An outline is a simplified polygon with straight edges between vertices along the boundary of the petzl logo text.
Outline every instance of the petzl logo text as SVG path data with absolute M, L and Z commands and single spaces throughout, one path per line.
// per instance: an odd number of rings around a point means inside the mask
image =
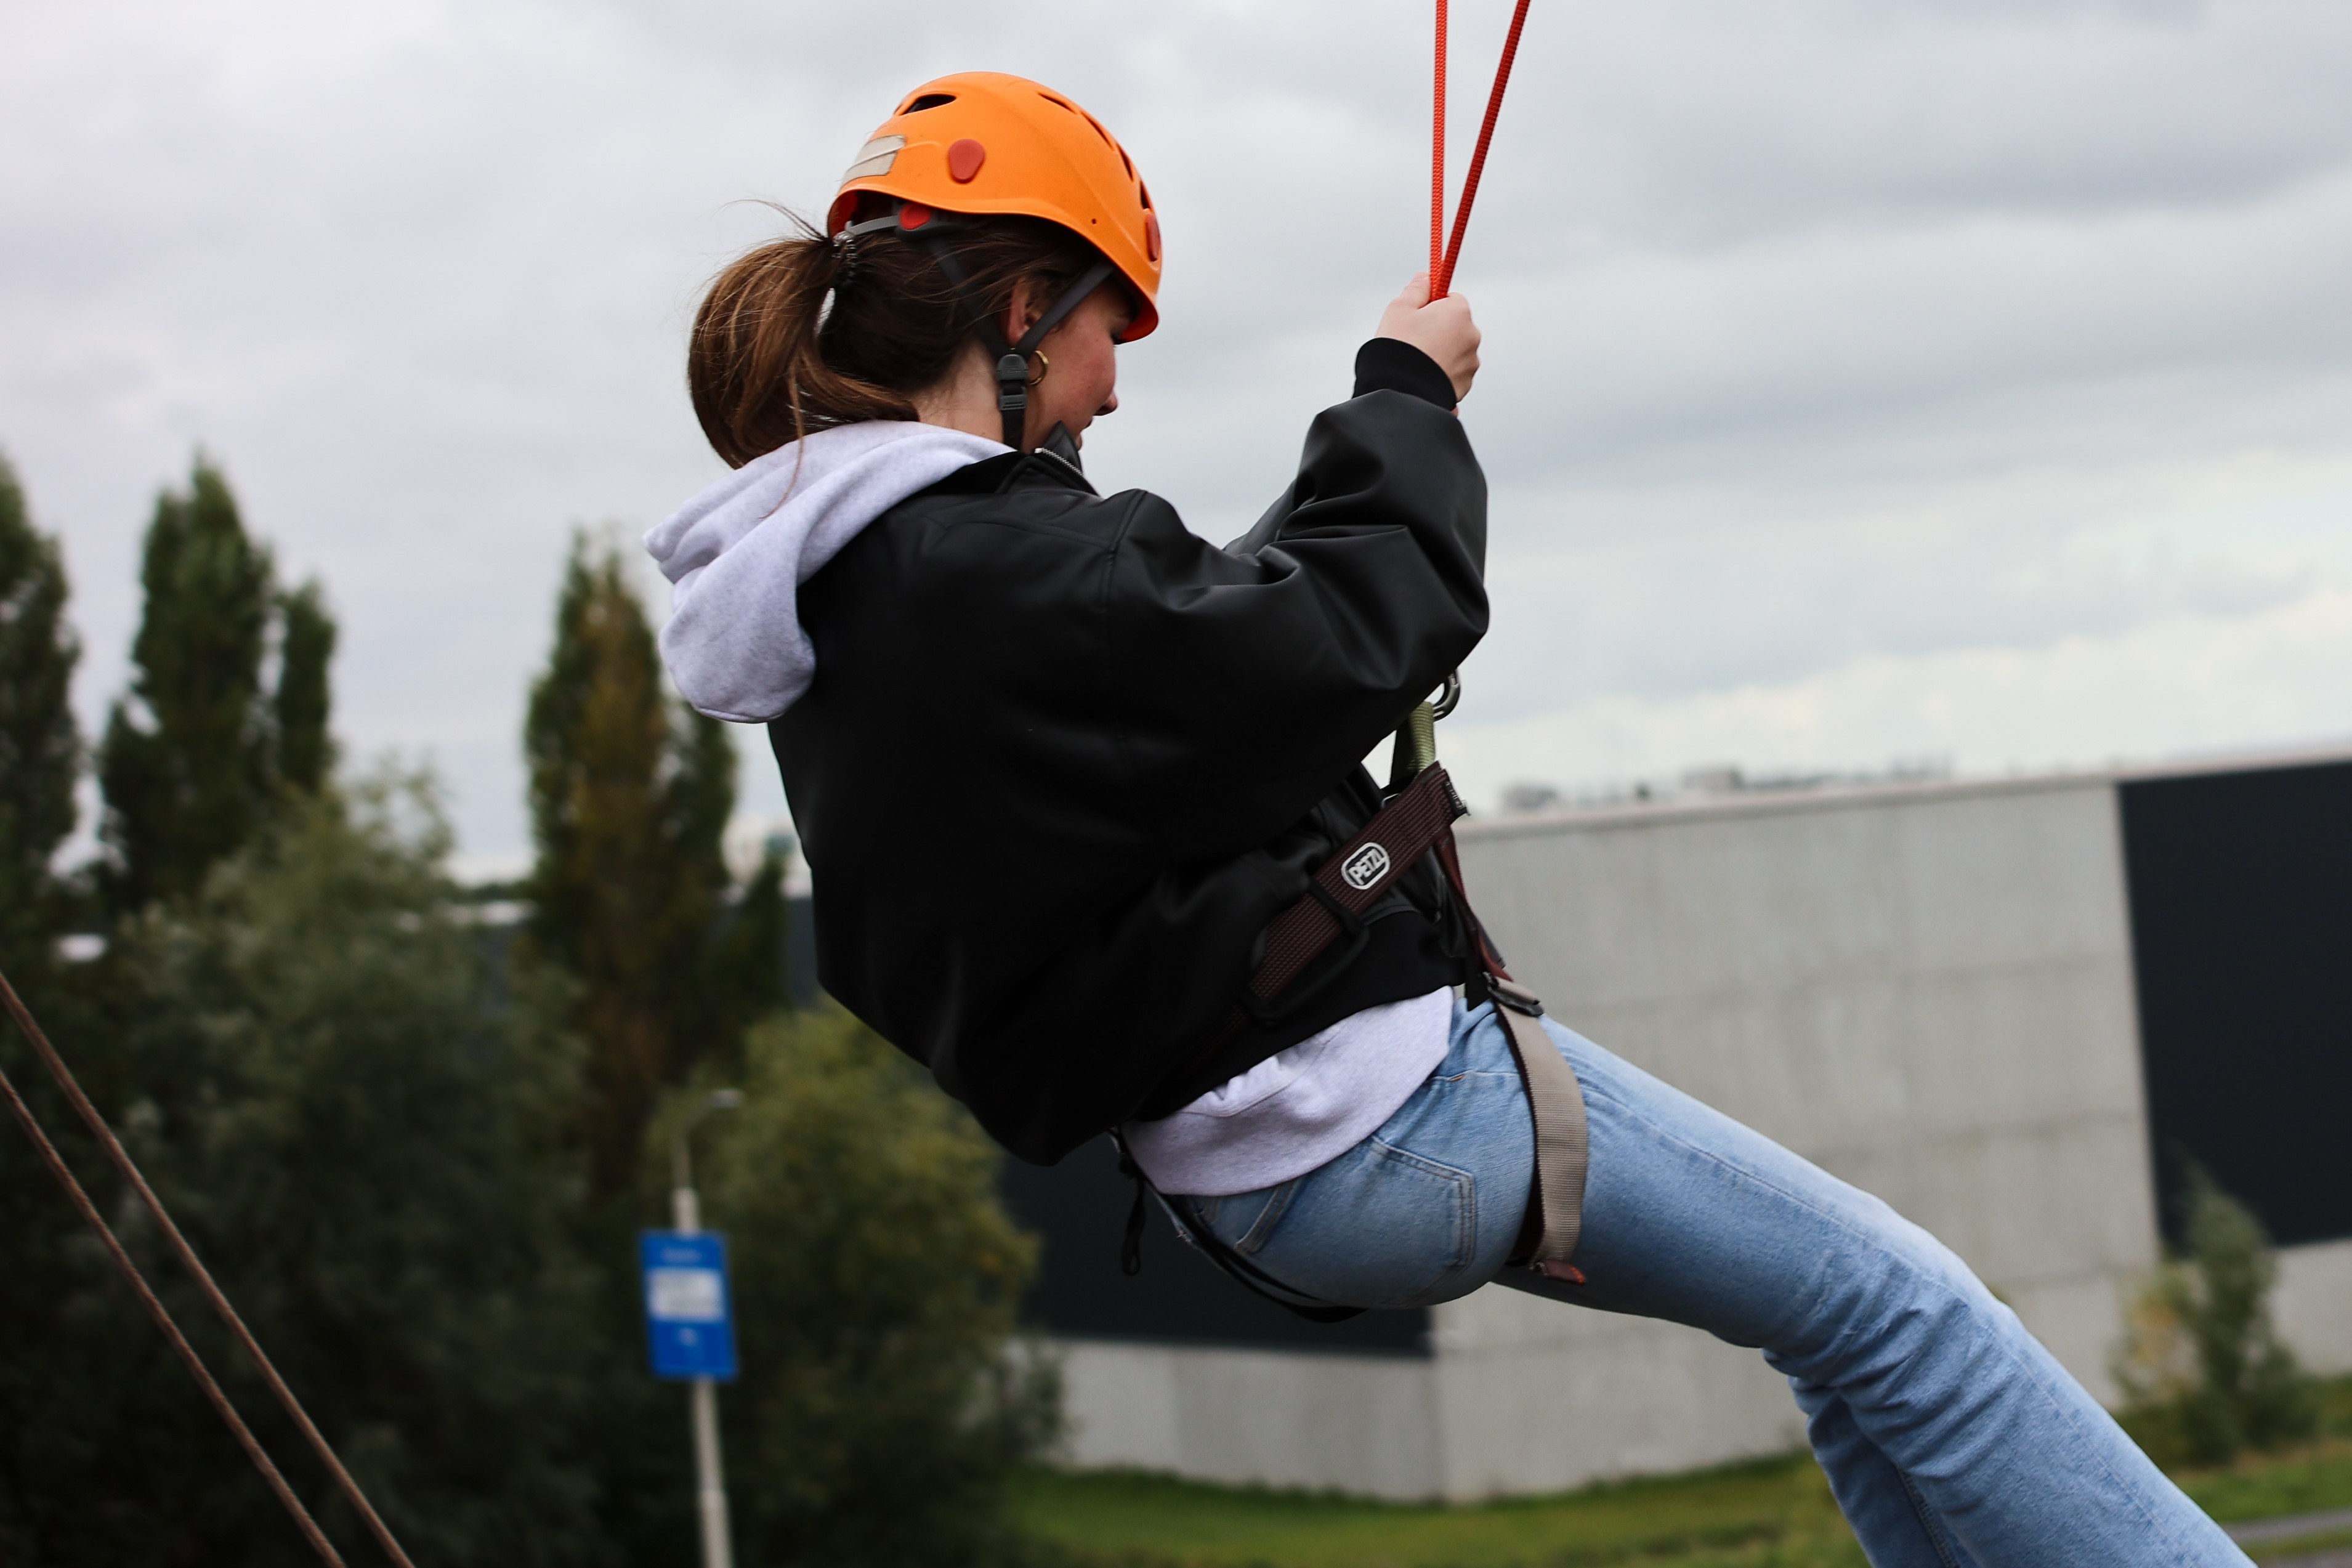
M 1350 856 L 1341 868 L 1343 879 L 1351 887 L 1360 891 L 1368 889 L 1387 875 L 1391 867 L 1391 858 L 1384 847 L 1377 843 L 1369 843 Z

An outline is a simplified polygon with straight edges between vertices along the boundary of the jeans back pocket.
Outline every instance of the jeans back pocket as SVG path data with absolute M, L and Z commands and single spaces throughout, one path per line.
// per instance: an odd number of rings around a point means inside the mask
M 1275 1225 L 1253 1224 L 1242 1247 L 1262 1269 L 1294 1289 L 1334 1303 L 1371 1308 L 1404 1308 L 1426 1305 L 1466 1291 L 1454 1289 L 1475 1251 L 1477 1229 L 1474 1177 L 1469 1173 L 1373 1138 L 1294 1183 Z

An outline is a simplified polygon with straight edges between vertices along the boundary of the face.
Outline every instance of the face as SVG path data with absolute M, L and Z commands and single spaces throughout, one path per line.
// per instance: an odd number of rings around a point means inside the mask
M 1031 445 L 1042 440 L 1056 423 L 1064 424 L 1083 446 L 1084 433 L 1094 419 L 1116 411 L 1116 340 L 1134 320 L 1134 307 L 1126 290 L 1112 280 L 1099 287 L 1047 336 L 1041 346 L 1046 374 L 1031 391 L 1026 433 Z M 1043 310 L 1027 298 L 1025 287 L 1015 293 L 1014 310 L 1032 319 Z

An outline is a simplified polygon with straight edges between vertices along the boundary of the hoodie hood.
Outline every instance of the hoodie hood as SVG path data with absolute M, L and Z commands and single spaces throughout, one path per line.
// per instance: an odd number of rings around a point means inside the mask
M 645 536 L 645 546 L 673 586 L 673 614 L 658 637 L 661 652 L 677 688 L 695 709 L 714 718 L 743 723 L 765 722 L 782 715 L 806 690 L 814 674 L 814 648 L 797 616 L 797 589 L 885 511 L 963 467 L 1009 450 L 997 441 L 931 425 L 890 420 L 825 429 L 755 459 L 711 485 Z

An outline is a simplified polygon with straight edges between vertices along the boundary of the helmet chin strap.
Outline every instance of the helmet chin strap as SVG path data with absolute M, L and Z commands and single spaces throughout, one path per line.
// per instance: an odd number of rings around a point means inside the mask
M 955 291 L 983 349 L 993 362 L 1003 443 L 1016 451 L 1024 450 L 1029 384 L 1028 359 L 1049 335 L 1116 270 L 1109 259 L 1098 258 L 1015 342 L 1009 342 L 987 300 L 977 291 L 949 241 L 963 226 L 949 214 L 894 198 L 892 214 L 850 226 L 845 232 L 849 237 L 887 230 L 923 242 Z M 1059 425 L 1060 444 L 1075 455 L 1075 440 Z

